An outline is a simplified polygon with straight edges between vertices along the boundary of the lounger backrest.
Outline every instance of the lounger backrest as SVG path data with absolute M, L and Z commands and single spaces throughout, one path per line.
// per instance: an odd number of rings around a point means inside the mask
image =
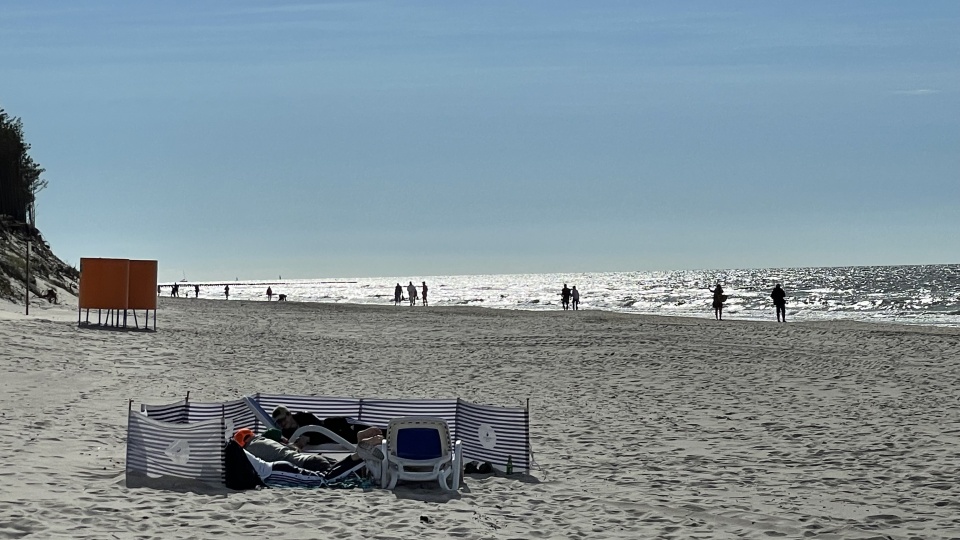
M 257 419 L 263 426 L 263 430 L 276 429 L 280 429 L 280 427 L 273 418 L 271 414 L 266 411 L 257 400 L 252 397 L 248 396 L 243 398 L 244 402 Z
M 451 447 L 449 431 L 445 421 L 441 418 L 427 417 L 404 417 L 390 420 L 387 437 L 388 445 L 388 451 L 397 456 L 405 459 L 426 460 L 435 459 L 449 453 Z
M 400 429 L 397 435 L 396 454 L 397 456 L 408 459 L 425 460 L 441 457 L 443 453 L 440 435 L 436 429 L 418 428 Z

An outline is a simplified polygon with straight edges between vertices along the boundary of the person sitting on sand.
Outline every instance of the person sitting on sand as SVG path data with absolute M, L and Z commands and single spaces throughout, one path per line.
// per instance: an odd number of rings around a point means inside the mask
M 331 417 L 320 419 L 310 412 L 302 411 L 291 413 L 285 406 L 277 406 L 272 413 L 272 417 L 280 427 L 282 436 L 289 439 L 302 426 L 312 425 L 325 427 L 349 442 L 356 443 L 382 434 L 380 428 L 360 423 L 353 419 L 345 417 Z M 318 445 L 332 442 L 328 437 L 321 433 L 307 433 L 308 440 L 310 445 Z
M 51 288 L 47 290 L 44 294 L 38 296 L 38 298 L 46 299 L 49 303 L 58 304 L 58 299 L 57 294 L 55 290 Z

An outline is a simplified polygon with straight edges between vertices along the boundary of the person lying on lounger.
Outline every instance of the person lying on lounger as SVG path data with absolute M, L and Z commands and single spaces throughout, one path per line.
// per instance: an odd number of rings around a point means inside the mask
M 284 485 L 293 485 L 321 487 L 326 485 L 330 482 L 340 480 L 363 467 L 363 461 L 352 456 L 336 463 L 332 463 L 322 471 L 316 471 L 298 466 L 288 461 L 279 460 L 273 461 L 257 455 L 259 452 L 254 443 L 257 436 L 250 430 L 245 428 L 237 431 L 234 435 L 233 439 L 243 450 L 245 456 L 262 483 L 269 485 L 274 478 Z M 246 489 L 254 486 L 248 484 L 238 489 Z M 254 452 L 249 451 L 253 446 Z
M 306 442 L 304 437 L 294 443 L 286 444 L 272 438 L 280 439 L 280 435 L 267 433 L 258 436 L 246 427 L 236 431 L 233 438 L 244 450 L 266 462 L 287 462 L 297 467 L 311 471 L 324 473 L 341 465 L 362 465 L 362 461 L 355 453 L 339 462 L 321 454 L 305 453 L 300 451 Z M 378 430 L 363 432 L 362 440 L 368 445 L 378 445 L 383 439 Z
M 357 443 L 365 439 L 378 435 L 382 436 L 381 430 L 377 427 L 359 423 L 354 419 L 343 417 L 331 417 L 321 420 L 311 413 L 307 412 L 301 412 L 291 413 L 285 406 L 277 406 L 272 413 L 273 418 L 281 428 L 282 435 L 287 438 L 291 437 L 301 426 L 315 425 L 324 427 L 350 442 Z M 307 434 L 310 446 L 333 442 L 323 434 L 314 432 Z

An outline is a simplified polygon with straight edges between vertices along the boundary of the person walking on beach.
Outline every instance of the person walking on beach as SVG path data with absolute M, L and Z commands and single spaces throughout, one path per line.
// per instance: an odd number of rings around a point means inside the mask
M 775 306 L 776 314 L 778 322 L 786 322 L 785 303 L 785 291 L 781 288 L 781 284 L 777 283 L 771 293 L 771 297 Z
M 224 289 L 224 293 L 227 300 L 229 299 L 229 285 L 225 285 Z
M 425 281 L 423 281 L 422 284 L 422 303 L 423 307 L 428 305 L 427 297 L 428 289 L 427 285 Z
M 271 301 L 272 297 L 273 294 L 272 289 L 269 285 L 266 291 L 266 294 L 268 298 L 268 302 Z
M 571 290 L 568 287 L 566 283 L 564 283 L 561 292 L 561 296 L 562 308 L 566 311 L 569 307 L 569 303 L 571 294 Z
M 394 299 L 395 305 L 399 305 L 403 298 L 402 295 L 402 286 L 398 283 L 397 283 L 395 288 L 394 295 Z
M 580 301 L 580 294 L 576 286 L 573 286 L 571 291 L 572 303 L 572 310 L 578 310 L 578 306 Z
M 200 289 L 200 287 L 199 285 L 195 285 L 194 290 L 195 288 L 195 298 L 198 298 Z
M 410 306 L 416 306 L 417 295 L 418 295 L 416 286 L 413 285 L 411 280 L 407 287 L 408 296 L 409 298 Z
M 717 282 L 716 287 L 710 291 L 713 293 L 713 300 L 712 305 L 715 312 L 715 316 L 716 320 L 722 320 L 722 315 L 723 303 L 727 297 L 723 294 L 723 290 L 719 282 Z

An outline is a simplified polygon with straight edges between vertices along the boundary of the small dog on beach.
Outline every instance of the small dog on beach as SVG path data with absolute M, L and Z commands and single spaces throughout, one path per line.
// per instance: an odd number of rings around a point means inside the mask
M 279 294 L 278 297 L 278 301 L 286 301 L 287 299 L 287 295 L 285 294 Z

